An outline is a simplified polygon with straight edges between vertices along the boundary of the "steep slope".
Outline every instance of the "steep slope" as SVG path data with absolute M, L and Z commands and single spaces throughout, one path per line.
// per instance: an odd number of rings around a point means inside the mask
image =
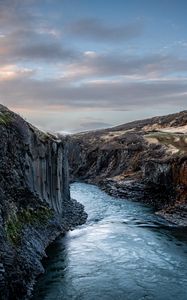
M 166 116 L 153 118 L 129 123 L 108 129 L 76 134 L 68 137 L 69 158 L 70 166 L 71 180 L 81 180 L 100 185 L 104 189 L 109 193 L 116 196 L 142 201 L 152 204 L 159 213 L 178 225 L 187 225 L 187 157 L 186 153 L 187 147 L 187 110 L 179 113 Z
M 0 150 L 0 294 L 2 300 L 26 299 L 31 294 L 32 286 L 36 277 L 43 271 L 41 260 L 45 253 L 45 248 L 60 234 L 85 221 L 86 217 L 82 205 L 71 199 L 70 200 L 67 156 L 64 142 L 49 134 L 43 133 L 3 106 L 0 106 L 0 135 L 1 139 Z

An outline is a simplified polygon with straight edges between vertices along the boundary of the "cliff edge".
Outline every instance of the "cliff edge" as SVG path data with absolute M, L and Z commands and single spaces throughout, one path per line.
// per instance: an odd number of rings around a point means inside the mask
M 96 184 L 112 195 L 123 198 L 127 198 L 131 200 L 140 201 L 150 204 L 154 207 L 156 212 L 175 224 L 181 226 L 187 226 L 187 110 L 179 113 L 166 116 L 158 117 L 133 122 L 107 129 L 87 132 L 78 133 L 68 137 L 70 171 L 71 181 L 78 180 Z
M 0 294 L 2 300 L 26 299 L 30 297 L 32 291 L 32 287 L 37 276 L 44 271 L 41 262 L 42 257 L 45 256 L 45 248 L 59 235 L 79 224 L 84 223 L 87 217 L 82 205 L 71 199 L 69 191 L 68 163 L 65 143 L 53 135 L 40 131 L 4 106 L 0 105 L 0 135 L 1 139 L 0 148 Z

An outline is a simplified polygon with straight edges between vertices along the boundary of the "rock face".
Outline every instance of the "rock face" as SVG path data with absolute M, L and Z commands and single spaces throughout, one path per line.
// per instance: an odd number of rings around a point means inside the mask
M 41 137 L 37 135 L 37 131 L 31 127 L 30 127 L 28 131 L 27 140 L 25 140 L 25 146 L 28 147 L 25 156 L 25 178 L 26 184 L 32 192 L 38 195 L 40 199 L 46 201 L 57 213 L 61 213 L 63 210 L 63 204 L 62 199 L 69 199 L 69 187 L 68 170 L 66 148 L 62 143 L 62 142 L 53 137 L 45 135 Z
M 171 221 L 179 225 L 187 225 L 187 215 L 186 211 L 187 205 L 187 124 L 187 111 L 171 115 L 133 122 L 108 129 L 76 134 L 68 137 L 70 172 L 71 180 L 81 180 L 99 185 L 106 191 L 112 195 L 127 198 L 152 204 L 157 212 Z
M 54 136 L 40 131 L 3 106 L 0 106 L 0 134 L 1 138 L 0 151 L 0 298 L 3 300 L 26 299 L 31 295 L 32 287 L 36 277 L 44 271 L 41 262 L 42 257 L 45 255 L 45 248 L 59 235 L 79 224 L 84 223 L 87 217 L 82 205 L 71 199 L 69 191 L 68 164 L 65 143 Z

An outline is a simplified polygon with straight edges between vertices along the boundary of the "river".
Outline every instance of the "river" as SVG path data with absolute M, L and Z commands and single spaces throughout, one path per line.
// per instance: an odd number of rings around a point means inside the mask
M 71 196 L 83 204 L 88 215 L 87 223 L 78 227 L 73 231 L 69 232 L 63 237 L 58 238 L 47 250 L 48 258 L 44 260 L 45 274 L 40 277 L 35 287 L 33 300 L 147 300 L 187 300 L 187 230 L 181 229 L 177 229 L 164 221 L 153 213 L 152 209 L 140 203 L 115 198 L 108 195 L 95 186 L 82 183 L 75 183 L 71 185 Z

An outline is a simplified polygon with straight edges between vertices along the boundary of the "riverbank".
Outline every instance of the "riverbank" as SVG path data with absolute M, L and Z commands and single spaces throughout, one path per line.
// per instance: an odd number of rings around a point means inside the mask
M 175 191 L 169 191 L 169 197 L 164 195 L 167 191 L 165 190 L 161 191 L 157 189 L 153 186 L 153 190 L 142 182 L 131 180 L 121 180 L 107 179 L 99 182 L 98 186 L 103 190 L 110 195 L 122 199 L 120 200 L 126 199 L 137 202 L 141 202 L 149 205 L 153 207 L 156 215 L 160 216 L 174 225 L 180 227 L 187 227 L 187 208 L 185 202 L 181 202 L 175 203 L 174 196 L 175 198 Z M 164 200 L 166 202 L 163 204 Z
M 186 284 L 187 270 L 187 262 L 186 258 L 187 244 L 187 233 L 186 229 L 180 229 L 153 213 L 153 209 L 149 206 L 138 202 L 134 202 L 110 196 L 96 186 L 83 183 L 75 183 L 71 185 L 71 196 L 83 204 L 88 215 L 88 218 L 86 223 L 69 232 L 63 237 L 58 238 L 52 246 L 47 251 L 48 258 L 44 260 L 45 272 L 39 279 L 35 287 L 33 300 L 58 300 L 63 299 L 70 300 L 75 299 L 88 300 L 103 299 L 101 300 L 122 299 L 132 300 L 137 299 L 162 300 L 186 300 L 187 290 Z
M 186 131 L 187 121 L 187 110 L 180 113 L 166 116 L 153 118 L 134 122 L 107 129 L 80 133 L 67 137 L 67 143 L 69 151 L 70 173 L 72 181 L 81 181 L 96 184 L 112 195 L 143 202 L 149 204 L 154 207 L 156 213 L 169 220 L 179 226 L 187 226 L 187 135 Z

